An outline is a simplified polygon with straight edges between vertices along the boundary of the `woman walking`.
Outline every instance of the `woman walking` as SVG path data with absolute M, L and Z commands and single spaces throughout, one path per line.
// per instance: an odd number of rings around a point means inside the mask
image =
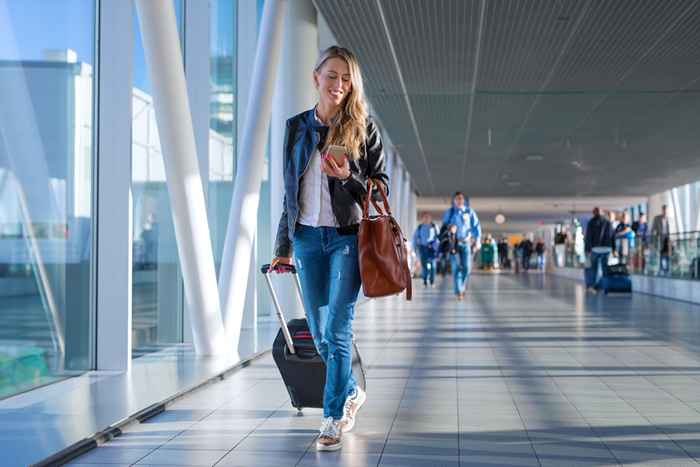
M 305 312 L 315 344 L 326 365 L 326 378 L 323 401 L 323 419 L 317 444 L 318 451 L 333 451 L 342 447 L 342 433 L 354 428 L 356 415 L 367 396 L 354 380 L 351 369 L 352 347 L 352 323 L 355 305 L 361 284 L 358 259 L 357 236 L 368 179 L 373 179 L 386 189 L 388 185 L 383 148 L 377 126 L 367 114 L 359 63 L 353 53 L 344 48 L 333 46 L 322 52 L 313 71 L 313 82 L 320 96 L 315 107 L 287 120 L 284 147 L 284 174 L 285 194 L 272 265 L 295 263 L 302 288 Z M 327 152 L 331 145 L 344 147 L 344 157 L 336 158 Z

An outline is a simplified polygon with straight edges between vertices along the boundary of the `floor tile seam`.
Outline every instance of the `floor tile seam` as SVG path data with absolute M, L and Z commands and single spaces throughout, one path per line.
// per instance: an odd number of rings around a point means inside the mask
M 642 349 L 637 351 L 658 362 L 663 365 L 667 365 L 667 363 L 648 353 Z M 700 383 L 700 374 L 685 374 L 682 376 L 686 376 Z M 680 353 L 685 356 L 686 354 L 685 349 L 674 349 L 673 346 L 666 345 L 663 347 L 667 347 L 670 349 Z
M 615 388 L 611 386 L 605 381 L 601 378 L 599 378 L 601 382 L 627 404 L 642 418 L 652 427 L 665 437 L 680 449 L 692 460 L 697 461 L 697 459 L 692 455 L 681 445 L 677 441 L 673 439 L 662 429 L 656 424 L 651 421 L 648 417 L 643 414 L 633 405 L 624 398 Z M 595 426 L 592 430 L 596 431 Z
M 457 404 L 456 408 L 457 414 L 457 427 L 458 431 L 457 435 L 458 455 L 458 467 L 461 467 L 462 450 L 461 441 L 461 433 L 462 429 L 461 420 L 461 412 L 460 407 L 461 403 L 460 392 L 461 394 L 460 388 L 459 369 L 458 371 L 459 363 L 459 351 L 456 341 L 454 345 L 455 359 L 455 380 Z M 456 317 L 457 312 L 453 312 L 453 317 Z
M 289 401 L 285 400 L 263 420 L 256 425 L 241 439 L 230 449 L 215 463 L 211 465 L 214 467 L 219 464 L 222 460 L 232 452 L 254 433 L 259 428 L 267 421 Z
M 528 439 L 528 441 L 537 461 L 539 466 L 542 467 L 542 462 L 540 459 L 539 455 L 535 449 L 533 441 L 524 419 L 512 392 L 510 378 L 506 378 L 501 369 L 501 378 L 503 379 L 509 394 L 511 398 L 511 400 L 520 420 L 522 427 Z M 499 361 L 499 367 L 501 366 Z M 498 357 L 495 358 L 498 360 Z
M 511 386 L 510 378 L 506 378 L 502 369 L 503 365 L 498 353 L 496 352 L 497 348 L 495 344 L 493 344 L 491 349 L 494 359 L 498 364 L 500 376 L 506 386 L 512 402 L 516 410 L 523 429 L 528 439 L 530 446 L 539 466 L 542 467 L 542 462 L 536 450 L 535 450 L 531 435 L 524 420 L 521 412 L 515 400 Z M 515 279 L 509 278 L 511 281 L 515 282 Z
M 622 466 L 624 464 L 622 462 L 614 452 L 605 440 L 600 437 L 596 431 L 593 426 L 576 405 L 562 389 L 557 380 L 550 375 L 549 377 L 554 385 L 560 393 L 574 409 L 584 421 L 585 421 L 592 433 L 594 433 L 597 439 L 608 451 L 610 455 L 614 458 L 618 465 Z M 580 362 L 577 363 L 581 364 Z
M 400 398 L 390 426 L 384 441 L 381 452 L 379 454 L 377 461 L 377 467 L 380 467 L 384 454 L 387 445 L 390 438 L 400 410 L 401 404 L 405 396 L 409 383 L 411 379 L 411 375 L 414 371 L 413 369 L 417 352 L 413 352 L 413 364 L 411 364 L 411 369 L 408 375 L 407 375 L 403 390 Z M 399 325 L 395 333 L 397 334 L 403 329 Z M 423 323 L 426 321 L 424 319 Z
M 639 373 L 637 376 L 643 379 L 660 390 L 690 409 L 695 412 L 700 416 L 700 410 L 690 405 L 686 402 L 681 399 L 677 396 L 661 386 L 660 386 L 648 377 Z M 621 362 L 625 367 L 632 368 L 624 362 Z M 610 354 L 604 350 L 601 350 L 605 353 Z M 659 361 L 660 365 L 664 363 Z

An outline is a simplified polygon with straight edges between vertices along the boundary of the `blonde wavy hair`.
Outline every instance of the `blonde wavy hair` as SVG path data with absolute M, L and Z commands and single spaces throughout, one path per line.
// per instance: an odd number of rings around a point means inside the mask
M 341 58 L 347 63 L 351 78 L 351 91 L 345 98 L 339 110 L 330 123 L 329 130 L 325 143 L 326 147 L 331 144 L 343 145 L 350 152 L 349 157 L 354 160 L 361 158 L 360 149 L 366 138 L 367 106 L 364 93 L 363 81 L 358 60 L 352 52 L 345 48 L 337 46 L 332 46 L 321 52 L 314 69 L 315 73 L 320 73 L 321 69 L 327 60 L 334 58 Z

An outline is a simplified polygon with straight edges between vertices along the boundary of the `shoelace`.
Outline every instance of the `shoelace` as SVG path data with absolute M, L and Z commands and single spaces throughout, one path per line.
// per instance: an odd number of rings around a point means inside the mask
M 349 418 L 351 413 L 353 402 L 353 398 L 348 398 L 345 403 L 344 406 L 344 417 Z
M 337 428 L 334 424 L 334 420 L 332 417 L 328 417 L 323 420 L 322 425 L 320 431 L 322 436 L 337 437 Z

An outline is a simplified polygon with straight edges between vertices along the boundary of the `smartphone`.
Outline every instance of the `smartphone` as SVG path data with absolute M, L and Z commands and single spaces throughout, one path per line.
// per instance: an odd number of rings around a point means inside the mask
M 326 154 L 330 157 L 332 157 L 338 166 L 344 165 L 346 158 L 347 151 L 344 146 L 336 145 L 330 145 L 327 150 Z

